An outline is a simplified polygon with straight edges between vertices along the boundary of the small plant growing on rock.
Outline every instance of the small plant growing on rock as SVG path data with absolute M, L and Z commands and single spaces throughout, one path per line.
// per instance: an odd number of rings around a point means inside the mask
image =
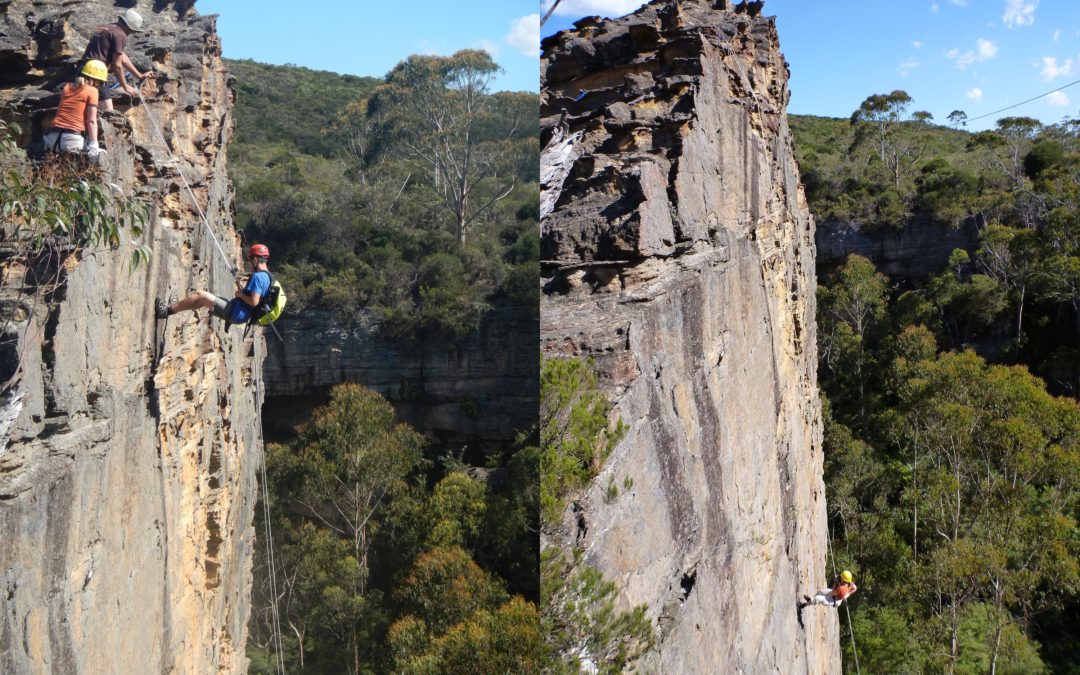
M 543 522 L 553 524 L 559 521 L 567 493 L 584 486 L 598 474 L 606 458 L 626 433 L 626 427 L 621 418 L 612 425 L 609 421 L 611 406 L 602 393 L 596 390 L 597 378 L 591 362 L 578 359 L 544 358 L 541 364 L 541 391 L 540 414 L 541 438 L 541 513 Z

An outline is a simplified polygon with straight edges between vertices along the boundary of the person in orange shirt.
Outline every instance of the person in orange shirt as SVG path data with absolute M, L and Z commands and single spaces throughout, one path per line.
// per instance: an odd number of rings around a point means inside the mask
M 825 605 L 833 607 L 839 607 L 844 600 L 857 591 L 857 587 L 853 582 L 853 577 L 850 571 L 844 570 L 840 575 L 839 581 L 830 588 L 822 589 L 813 597 L 804 595 L 805 602 L 800 604 L 800 609 L 808 605 Z
M 99 91 L 97 87 L 107 79 L 108 72 L 104 62 L 90 59 L 82 68 L 74 81 L 64 86 L 58 108 L 51 127 L 45 132 L 43 140 L 46 148 L 55 152 L 79 152 L 84 151 L 95 158 L 101 151 L 98 144 L 97 107 Z

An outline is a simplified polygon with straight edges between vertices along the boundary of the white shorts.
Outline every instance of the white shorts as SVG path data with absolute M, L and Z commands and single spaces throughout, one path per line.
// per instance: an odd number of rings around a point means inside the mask
M 44 134 L 43 139 L 44 146 L 47 150 L 52 151 L 56 148 L 57 137 L 59 136 L 59 148 L 60 152 L 82 152 L 85 140 L 83 136 L 78 134 L 57 132 L 55 131 Z

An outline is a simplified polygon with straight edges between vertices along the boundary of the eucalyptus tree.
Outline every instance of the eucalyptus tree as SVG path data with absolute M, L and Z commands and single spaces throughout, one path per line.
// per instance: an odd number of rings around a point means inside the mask
M 453 218 L 454 231 L 460 243 L 464 244 L 471 225 L 497 202 L 510 194 L 516 183 L 514 172 L 506 160 L 507 141 L 518 132 L 516 122 L 503 131 L 503 139 L 482 141 L 478 130 L 489 118 L 497 99 L 490 94 L 489 88 L 493 80 L 502 70 L 486 51 L 466 49 L 449 56 L 413 55 L 398 64 L 386 76 L 384 85 L 377 89 L 368 104 L 369 114 L 377 115 L 392 110 L 396 113 L 391 123 L 397 139 L 407 147 L 414 161 L 428 172 L 435 187 Z

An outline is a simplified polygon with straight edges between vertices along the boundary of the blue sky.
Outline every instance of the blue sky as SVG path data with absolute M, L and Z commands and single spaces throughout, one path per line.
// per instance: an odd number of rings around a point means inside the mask
M 764 14 L 776 16 L 781 48 L 792 68 L 790 113 L 848 117 L 868 95 L 902 89 L 913 98 L 911 111 L 926 110 L 942 125 L 951 111 L 959 109 L 974 118 L 1080 80 L 1080 0 L 915 0 L 907 3 L 875 0 L 765 0 Z M 992 128 L 999 117 L 1021 115 L 1052 123 L 1080 116 L 1080 83 L 1008 111 L 968 123 L 969 130 Z M 642 0 L 563 0 L 540 32 L 545 36 L 571 26 L 572 22 L 591 13 L 615 17 L 640 7 Z M 553 0 L 542 0 L 543 13 Z
M 430 0 L 409 0 L 400 4 L 386 2 L 326 0 L 306 4 L 279 0 L 197 0 L 196 9 L 201 15 L 218 14 L 218 30 L 226 58 L 248 58 L 270 64 L 292 64 L 346 74 L 380 77 L 409 55 L 419 53 L 448 55 L 463 48 L 485 48 L 507 72 L 494 81 L 492 90 L 538 91 L 539 18 L 536 0 L 471 0 L 465 3 Z

